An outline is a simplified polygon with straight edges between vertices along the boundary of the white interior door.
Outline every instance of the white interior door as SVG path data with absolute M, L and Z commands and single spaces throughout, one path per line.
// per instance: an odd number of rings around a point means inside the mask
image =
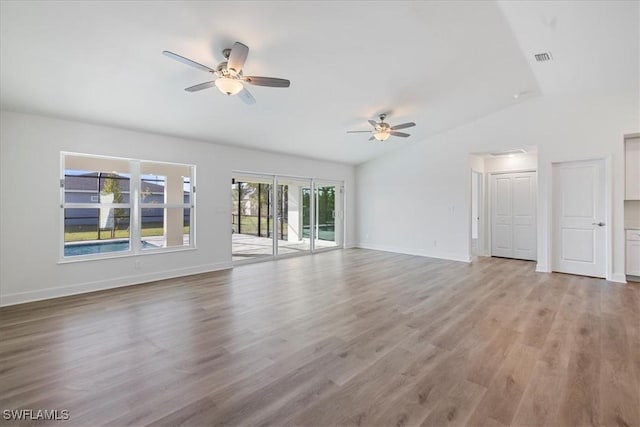
M 537 260 L 536 211 L 536 176 L 535 172 L 528 172 L 526 173 L 518 173 L 512 175 L 513 221 L 513 244 L 514 258 L 529 260 Z
M 509 257 L 513 257 L 513 222 L 512 199 L 512 182 L 510 174 L 502 174 L 500 175 L 492 175 L 492 256 Z
M 553 242 L 552 267 L 553 271 L 597 277 L 605 277 L 606 271 L 605 250 L 606 246 L 605 201 L 605 177 L 603 159 L 594 161 L 559 163 L 553 165 Z
M 517 172 L 519 173 L 492 174 L 492 225 L 491 252 L 492 256 L 496 256 L 529 260 L 536 260 L 537 253 L 536 236 L 536 172 Z

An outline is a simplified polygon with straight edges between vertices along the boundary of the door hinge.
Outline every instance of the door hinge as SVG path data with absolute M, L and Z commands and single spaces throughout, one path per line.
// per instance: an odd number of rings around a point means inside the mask
M 65 181 L 64 178 L 62 179 L 60 179 L 60 188 L 64 188 Z
M 196 191 L 196 186 L 193 186 L 192 189 L 192 193 L 195 193 Z

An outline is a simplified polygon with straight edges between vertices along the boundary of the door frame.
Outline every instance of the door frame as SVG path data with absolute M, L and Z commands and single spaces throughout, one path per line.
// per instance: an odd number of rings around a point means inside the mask
M 315 204 L 317 195 L 316 192 L 316 186 L 331 185 L 335 186 L 339 193 L 335 198 L 340 197 L 340 200 L 342 207 L 341 211 L 336 213 L 338 217 L 334 217 L 334 221 L 339 219 L 342 236 L 342 242 L 334 247 L 320 248 L 316 248 L 315 245 L 316 236 L 314 231 L 311 241 L 312 253 L 317 253 L 339 249 L 345 249 L 346 233 L 346 220 L 345 222 L 346 214 L 346 189 L 343 181 L 340 181 L 328 179 L 312 179 L 312 217 L 311 228 L 315 229 L 316 223 L 315 225 L 316 208 Z M 337 227 L 334 223 L 334 229 Z
M 552 160 L 547 163 L 548 169 L 548 180 L 546 200 L 548 208 L 545 213 L 547 219 L 546 240 L 547 255 L 545 260 L 546 266 L 538 264 L 536 271 L 543 272 L 553 272 L 553 258 L 554 254 L 553 249 L 554 211 L 553 194 L 554 182 L 553 169 L 554 165 L 559 164 L 599 161 L 603 161 L 604 173 L 604 208 L 605 218 L 604 220 L 608 227 L 605 233 L 605 279 L 611 281 L 615 281 L 613 274 L 613 248 L 612 244 L 613 238 L 613 199 L 612 154 L 601 157 L 591 157 L 578 159 L 560 160 Z
M 537 235 L 540 225 L 539 214 L 538 210 L 539 206 L 539 174 L 538 169 L 526 168 L 524 169 L 519 169 L 491 172 L 487 174 L 486 194 L 487 194 L 486 202 L 487 208 L 487 222 L 488 230 L 485 234 L 486 240 L 486 249 L 489 257 L 492 256 L 493 213 L 493 198 L 494 196 L 492 188 L 492 180 L 494 175 L 501 175 L 515 173 L 524 173 L 531 172 L 536 173 L 536 233 Z M 539 248 L 539 238 L 536 236 L 536 248 Z M 540 258 L 538 254 L 536 258 Z
M 472 168 L 470 178 L 470 185 L 471 189 L 470 194 L 469 225 L 469 237 L 470 259 L 475 256 L 490 256 L 486 249 L 485 222 L 486 187 L 485 182 L 486 176 L 485 172 L 478 171 Z M 478 221 L 478 245 L 475 254 L 473 250 L 473 239 L 472 232 L 473 212 L 472 203 L 473 205 L 473 175 L 478 174 Z
M 275 259 L 277 256 L 277 243 L 274 237 L 274 232 L 277 232 L 277 221 L 273 219 L 277 218 L 277 212 L 272 211 L 277 208 L 277 192 L 272 190 L 269 199 L 269 201 L 272 210 L 270 219 L 269 229 L 272 239 L 272 251 L 271 255 L 266 256 L 233 261 L 233 235 L 229 235 L 229 251 L 232 261 L 231 260 L 232 265 L 240 265 L 266 261 Z M 276 176 L 274 174 L 246 171 L 232 170 L 229 182 L 232 182 L 235 178 L 239 176 L 243 178 L 251 178 L 256 180 L 255 182 L 271 185 L 274 190 L 277 188 Z M 229 186 L 229 191 L 228 200 L 232 200 L 232 186 Z M 271 182 L 260 182 L 269 180 Z
M 278 259 L 302 256 L 333 250 L 344 249 L 346 244 L 347 223 L 346 186 L 344 181 L 318 178 L 312 178 L 298 175 L 282 174 L 237 170 L 232 170 L 229 182 L 237 175 L 245 177 L 266 178 L 270 178 L 274 189 L 270 198 L 271 205 L 273 206 L 272 219 L 270 226 L 270 232 L 272 233 L 273 243 L 272 255 L 242 260 L 232 261 L 232 265 L 239 265 L 263 262 Z M 311 224 L 310 237 L 310 249 L 299 253 L 281 254 L 278 253 L 277 237 L 277 196 L 278 178 L 286 178 L 306 180 L 310 181 L 311 196 L 310 199 L 310 220 Z M 334 185 L 342 190 L 340 197 L 342 205 L 341 219 L 342 243 L 333 247 L 323 248 L 319 249 L 315 248 L 315 234 L 314 230 L 315 218 L 315 192 L 317 183 L 323 184 Z M 232 258 L 232 236 L 229 236 L 229 250 Z M 232 189 L 229 185 L 228 201 L 232 199 Z

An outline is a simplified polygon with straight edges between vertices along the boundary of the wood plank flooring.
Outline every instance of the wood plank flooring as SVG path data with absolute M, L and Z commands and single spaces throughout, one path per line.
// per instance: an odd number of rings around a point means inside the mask
M 532 262 L 489 258 L 469 264 L 367 250 L 353 249 L 242 266 L 235 269 L 0 309 L 0 409 L 67 409 L 71 419 L 60 423 L 69 426 L 105 425 L 350 426 L 640 426 L 640 287 L 569 275 L 535 273 Z

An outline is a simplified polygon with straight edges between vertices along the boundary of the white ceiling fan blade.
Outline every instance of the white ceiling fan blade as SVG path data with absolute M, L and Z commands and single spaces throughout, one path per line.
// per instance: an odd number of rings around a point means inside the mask
M 372 141 L 376 139 L 374 138 L 376 137 L 372 136 L 368 139 L 368 141 Z
M 346 131 L 346 133 L 371 133 L 371 131 L 369 130 L 360 130 L 356 131 Z
M 216 71 L 206 66 L 191 60 L 182 56 L 169 51 L 163 51 L 162 53 L 166 56 L 173 59 L 177 61 L 193 67 L 208 72 L 214 73 Z
M 207 82 L 199 84 L 186 88 L 185 87 L 185 91 L 192 92 L 194 92 L 206 89 L 215 86 L 215 81 L 209 81 L 211 82 Z
M 255 104 L 256 100 L 246 88 L 244 88 L 239 92 L 238 91 L 237 95 L 245 104 L 252 105 L 250 104 Z
M 408 122 L 408 123 L 401 124 L 394 126 L 393 126 L 389 129 L 394 130 L 398 130 L 407 128 L 411 127 L 416 126 L 416 124 L 412 122 Z
M 373 120 L 368 120 L 368 123 L 371 125 L 375 128 L 378 126 L 378 123 Z
M 246 76 L 242 79 L 250 84 L 258 86 L 279 87 L 285 88 L 290 86 L 290 81 L 286 79 L 268 77 L 252 76 Z
M 390 135 L 400 137 L 408 137 L 411 135 L 403 132 L 392 131 L 391 130 Z
M 228 60 L 227 68 L 230 74 L 237 75 L 242 69 L 248 55 L 249 49 L 247 46 L 237 41 L 233 46 Z

